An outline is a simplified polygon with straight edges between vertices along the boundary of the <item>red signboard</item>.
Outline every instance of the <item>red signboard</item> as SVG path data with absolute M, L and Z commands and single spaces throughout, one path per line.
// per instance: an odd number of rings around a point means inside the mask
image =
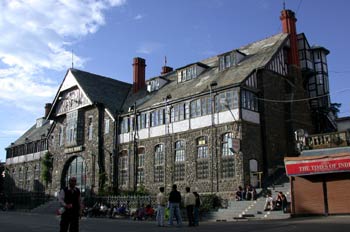
M 345 156 L 347 157 L 328 158 L 312 160 L 295 160 L 285 161 L 285 166 L 287 175 L 292 176 L 316 174 L 328 173 L 339 172 L 346 172 L 344 171 L 350 172 L 350 156 Z

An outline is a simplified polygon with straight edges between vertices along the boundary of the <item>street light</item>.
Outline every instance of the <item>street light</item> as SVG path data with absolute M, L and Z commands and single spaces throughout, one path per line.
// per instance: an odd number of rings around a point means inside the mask
M 217 82 L 216 81 L 212 81 L 209 86 L 210 94 L 210 101 L 211 115 L 211 190 L 213 193 L 214 189 L 214 182 L 213 184 L 214 178 L 214 138 L 213 134 L 214 134 L 213 130 L 214 122 L 214 100 L 212 96 L 213 88 L 217 86 Z M 218 191 L 218 168 L 216 168 L 217 189 Z M 217 166 L 217 161 L 216 164 Z

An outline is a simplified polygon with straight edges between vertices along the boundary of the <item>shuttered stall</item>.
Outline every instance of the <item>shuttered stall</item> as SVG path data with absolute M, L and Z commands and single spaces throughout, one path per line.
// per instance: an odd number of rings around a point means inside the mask
M 329 214 L 349 214 L 350 212 L 350 173 L 335 173 L 337 174 L 328 175 L 326 179 L 327 183 L 326 182 L 327 190 L 328 206 L 328 210 Z
M 318 176 L 304 176 L 300 177 L 296 176 L 291 178 L 292 182 L 292 191 L 293 199 L 292 206 L 292 214 L 301 215 L 317 215 L 325 213 L 325 209 L 323 189 L 323 179 L 320 175 Z

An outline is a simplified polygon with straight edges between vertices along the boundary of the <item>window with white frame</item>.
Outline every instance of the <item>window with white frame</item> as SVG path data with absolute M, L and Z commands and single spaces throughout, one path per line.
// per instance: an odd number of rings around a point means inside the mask
M 130 119 L 129 117 L 125 117 L 121 120 L 120 125 L 120 129 L 121 133 L 128 133 L 130 130 L 130 122 L 129 124 Z
M 180 121 L 185 119 L 186 117 L 185 107 L 186 107 L 185 103 L 179 103 L 181 104 L 177 104 L 173 106 L 172 105 L 171 112 L 171 122 L 175 122 Z
M 207 115 L 212 113 L 211 99 L 210 96 L 206 96 L 208 97 L 202 97 L 190 102 L 190 114 L 191 118 L 193 118 L 202 116 Z
M 185 177 L 185 142 L 181 140 L 175 143 L 175 162 L 174 173 L 174 177 L 175 181 L 183 181 Z
M 78 111 L 75 111 L 67 113 L 67 118 L 66 137 L 66 144 L 69 145 L 76 145 L 77 143 L 78 118 Z
M 238 108 L 239 104 L 238 89 L 233 89 L 223 92 L 219 93 L 215 98 L 215 111 L 218 112 L 226 111 L 230 109 L 230 110 Z
M 147 113 L 142 113 L 138 115 L 137 116 L 138 129 L 142 129 L 147 128 Z
M 145 148 L 139 148 L 138 151 L 138 161 L 137 178 L 137 183 L 141 185 L 145 184 L 144 183 L 144 174 L 145 158 Z
M 128 154 L 126 150 L 123 150 L 120 155 L 119 160 L 119 171 L 120 169 L 119 180 L 121 185 L 126 185 L 128 180 Z
M 258 111 L 258 102 L 256 94 L 250 91 L 246 90 L 242 90 L 241 92 L 242 104 L 242 108 L 254 111 Z
M 64 142 L 64 129 L 62 125 L 60 127 L 59 125 L 59 130 L 58 139 L 59 141 L 58 140 L 59 146 L 62 146 Z
M 109 133 L 110 127 L 110 122 L 109 118 L 105 118 L 104 123 L 104 133 L 107 134 Z
M 226 69 L 234 65 L 234 54 L 230 53 L 223 55 L 219 57 L 219 70 L 221 71 Z
M 221 145 L 221 170 L 222 178 L 230 178 L 234 177 L 235 166 L 234 159 L 234 154 L 230 149 L 232 146 L 232 142 L 233 134 L 231 133 L 227 133 L 222 136 Z
M 92 140 L 93 136 L 93 118 L 94 117 L 90 116 L 88 118 L 88 134 L 87 132 L 88 136 L 88 140 Z
M 191 65 L 193 66 L 190 66 L 184 69 L 178 71 L 178 82 L 183 82 L 193 79 L 197 77 L 197 72 L 196 65 Z
M 207 179 L 209 175 L 209 167 L 208 156 L 209 158 L 208 150 L 208 146 L 207 137 L 204 137 L 204 136 L 197 139 L 197 164 L 196 162 L 197 170 L 197 179 Z
M 163 144 L 159 144 L 155 146 L 154 163 L 154 182 L 163 182 L 164 180 L 164 161 L 165 153 L 164 146 Z
M 163 107 L 162 109 L 158 109 L 152 112 L 151 113 L 151 127 L 153 127 L 165 124 L 165 110 Z

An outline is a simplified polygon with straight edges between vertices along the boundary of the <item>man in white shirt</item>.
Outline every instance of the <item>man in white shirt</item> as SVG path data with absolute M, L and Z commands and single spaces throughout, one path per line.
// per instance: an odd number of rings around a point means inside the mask
M 156 217 L 158 226 L 164 227 L 164 217 L 165 213 L 166 199 L 164 193 L 164 187 L 160 187 L 159 189 L 160 191 L 157 196 L 157 213 Z

